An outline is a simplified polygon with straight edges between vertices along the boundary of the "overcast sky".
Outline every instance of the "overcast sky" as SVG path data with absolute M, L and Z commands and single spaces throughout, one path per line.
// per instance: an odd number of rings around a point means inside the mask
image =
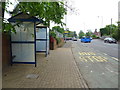
M 75 7 L 77 10 L 78 8 L 79 15 L 75 15 L 74 12 L 71 16 L 72 11 L 68 13 L 67 18 L 67 26 L 70 30 L 77 31 L 77 33 L 81 30 L 83 30 L 85 32 L 88 30 L 92 30 L 93 32 L 96 28 L 99 31 L 98 29 L 102 27 L 104 27 L 109 24 L 111 24 L 111 17 L 112 19 L 112 23 L 117 25 L 117 23 L 116 23 L 118 20 L 118 3 L 120 0 L 70 0 L 69 3 L 70 1 L 74 8 Z
M 76 31 L 78 34 L 80 30 L 83 30 L 85 32 L 88 30 L 92 30 L 93 32 L 96 28 L 99 32 L 99 28 L 104 27 L 109 24 L 111 24 L 111 17 L 112 19 L 112 23 L 117 25 L 118 17 L 118 3 L 120 0 L 66 0 L 68 1 L 67 5 L 71 7 L 76 9 L 73 10 L 76 12 L 71 11 L 68 7 L 68 13 L 66 17 L 65 15 L 65 19 L 64 21 L 66 22 L 67 26 L 68 29 L 72 31 Z M 12 6 L 8 9 L 12 10 L 13 8 L 13 6 Z M 7 18 L 10 16 L 6 15 L 6 19 Z M 15 3 L 14 1 L 16 0 L 12 0 L 13 3 Z M 77 12 L 77 16 L 76 14 Z M 53 24 L 52 25 L 53 27 Z

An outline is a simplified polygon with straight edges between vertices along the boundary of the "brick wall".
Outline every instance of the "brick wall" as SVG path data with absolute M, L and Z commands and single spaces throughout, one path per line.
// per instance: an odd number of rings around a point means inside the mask
M 58 45 L 58 47 L 62 47 L 64 44 L 64 38 L 61 38 L 61 41 Z
M 58 45 L 56 39 L 52 37 L 50 37 L 50 50 L 54 50 L 58 47 L 62 47 L 64 44 L 64 38 L 61 38 L 61 41 Z
M 51 37 L 50 38 L 50 50 L 53 50 L 57 48 L 57 42 L 55 38 Z

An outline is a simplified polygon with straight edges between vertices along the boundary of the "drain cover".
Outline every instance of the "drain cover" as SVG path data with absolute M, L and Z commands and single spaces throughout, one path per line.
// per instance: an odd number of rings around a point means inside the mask
M 26 78 L 31 79 L 36 79 L 40 76 L 37 74 L 28 74 L 26 77 Z

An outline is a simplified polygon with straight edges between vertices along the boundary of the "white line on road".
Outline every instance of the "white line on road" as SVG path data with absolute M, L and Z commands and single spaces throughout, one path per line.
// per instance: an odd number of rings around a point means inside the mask
M 118 61 L 118 58 L 112 57 L 110 58 L 112 58 L 117 61 Z
M 104 53 L 102 54 L 106 55 L 108 54 Z
M 106 67 L 105 67 L 108 71 L 113 72 L 113 71 Z
M 118 72 L 114 72 L 114 73 L 118 75 Z
M 102 73 L 103 76 L 105 73 Z
M 116 74 L 118 74 L 118 72 L 115 72 L 106 67 L 105 67 L 107 70 Z

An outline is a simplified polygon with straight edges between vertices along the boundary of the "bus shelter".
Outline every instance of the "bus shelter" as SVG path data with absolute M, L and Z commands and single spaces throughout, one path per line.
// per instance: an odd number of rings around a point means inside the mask
M 11 65 L 15 63 L 20 64 L 35 64 L 36 67 L 36 24 L 38 23 L 42 23 L 42 20 L 35 17 L 28 15 L 30 14 L 24 13 L 20 13 L 8 19 L 8 21 L 14 25 L 14 24 L 19 23 L 18 27 L 17 25 L 16 27 L 15 25 L 16 33 L 11 33 Z
M 45 55 L 46 57 L 49 53 L 49 28 L 46 26 L 37 25 L 36 28 L 36 51 L 40 53 L 41 52 L 45 53 Z

